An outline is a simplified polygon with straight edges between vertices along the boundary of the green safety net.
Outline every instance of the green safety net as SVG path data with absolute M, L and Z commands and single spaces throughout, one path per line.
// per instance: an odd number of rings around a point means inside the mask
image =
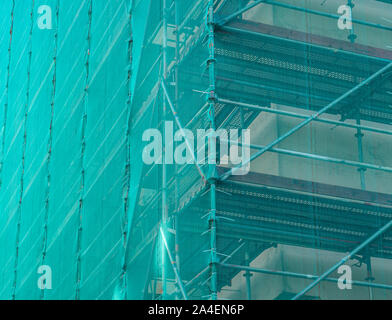
M 2 134 L 1 207 L 1 299 L 74 299 L 77 295 L 82 299 L 111 299 L 116 282 L 121 274 L 124 249 L 123 231 L 126 230 L 124 204 L 124 198 L 127 181 L 126 167 L 128 114 L 130 110 L 128 70 L 130 63 L 128 52 L 128 40 L 130 36 L 129 3 L 124 1 L 5 1 L 2 5 L 1 78 Z M 52 270 L 52 289 L 44 292 L 37 287 L 39 265 L 49 265 Z M 48 5 L 52 10 L 52 29 L 40 29 L 37 23 L 40 5 Z M 9 46 L 12 23 L 12 42 Z
M 304 299 L 392 299 L 392 231 L 380 229 L 392 220 L 391 159 L 392 83 L 392 6 L 391 1 L 229 0 L 83 0 L 73 1 L 49 0 L 7 1 L 1 6 L 0 49 L 0 299 Z M 249 171 L 239 175 L 232 154 L 243 155 L 250 149 Z M 40 266 L 50 266 L 52 288 L 39 288 Z M 52 28 L 41 28 L 42 5 L 50 8 Z M 354 253 L 312 288 L 304 289 L 348 254 Z M 161 156 L 146 150 L 154 134 L 158 134 Z M 207 161 L 215 145 L 217 162 Z M 377 237 L 362 247 L 358 247 L 378 231 Z M 155 156 L 155 162 L 149 164 L 144 159 Z

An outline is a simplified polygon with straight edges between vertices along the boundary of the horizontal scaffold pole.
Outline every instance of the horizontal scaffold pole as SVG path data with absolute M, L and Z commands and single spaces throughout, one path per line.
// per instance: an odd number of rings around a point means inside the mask
M 270 148 L 269 151 L 270 152 L 292 156 L 321 161 L 340 164 L 361 168 L 381 171 L 388 172 L 392 173 L 392 167 L 388 167 L 367 163 L 360 162 L 356 161 L 341 159 L 332 157 L 313 154 L 291 150 L 279 148 Z M 266 147 L 265 146 L 252 144 L 249 145 L 238 142 L 236 142 L 239 146 L 253 149 L 262 150 Z M 219 140 L 222 142 L 230 143 L 230 140 Z
M 342 17 L 341 16 L 334 14 L 329 13 L 310 9 L 289 4 L 276 1 L 268 0 L 263 0 L 264 3 L 293 10 L 325 17 L 335 19 L 339 19 Z M 392 31 L 392 27 L 389 27 L 382 25 L 361 20 L 356 19 L 352 19 L 352 22 L 358 24 L 364 25 L 366 26 L 384 30 Z
M 314 275 L 297 273 L 293 272 L 271 270 L 259 268 L 243 266 L 239 265 L 221 263 L 220 266 L 231 269 L 235 269 L 239 270 L 265 274 L 281 276 L 304 279 L 314 280 L 319 278 L 318 276 Z M 362 281 L 356 281 L 354 280 L 350 282 L 352 285 L 366 287 L 380 288 L 381 289 L 392 290 L 392 285 L 381 284 L 373 283 Z M 335 283 L 339 282 L 339 279 L 333 278 L 326 278 L 322 281 L 331 282 L 335 282 Z
M 306 119 L 309 117 L 306 115 L 293 112 L 275 109 L 267 107 L 264 107 L 257 105 L 240 102 L 230 100 L 221 98 L 219 98 L 219 102 L 230 105 L 234 105 L 240 108 L 244 108 L 264 112 L 296 118 L 301 119 Z M 388 135 L 392 135 L 392 131 L 378 128 L 355 124 L 352 124 L 340 121 L 328 119 L 318 118 L 313 121 L 317 122 L 335 125 L 338 126 L 346 127 L 354 129 L 378 133 Z
M 232 20 L 245 12 L 262 3 L 274 6 L 281 7 L 288 9 L 305 13 L 312 14 L 338 20 L 341 16 L 334 14 L 329 13 L 316 10 L 309 9 L 277 1 L 267 0 L 258 0 L 228 16 L 218 21 L 217 24 L 218 26 L 222 26 L 226 24 Z M 352 22 L 358 24 L 379 29 L 385 30 L 392 31 L 392 27 L 390 27 L 374 23 L 356 19 L 352 19 Z

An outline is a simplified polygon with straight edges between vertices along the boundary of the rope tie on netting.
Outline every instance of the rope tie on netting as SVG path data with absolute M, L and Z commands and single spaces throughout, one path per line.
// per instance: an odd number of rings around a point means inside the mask
M 123 197 L 124 204 L 123 206 L 124 210 L 122 220 L 122 232 L 123 248 L 122 265 L 120 279 L 121 288 L 123 292 L 122 299 L 127 299 L 127 281 L 126 277 L 127 269 L 127 255 L 128 229 L 129 219 L 128 221 L 129 207 L 130 181 L 130 173 L 131 169 L 130 165 L 131 161 L 130 157 L 131 147 L 131 137 L 132 115 L 132 89 L 131 85 L 132 77 L 132 61 L 133 39 L 132 16 L 133 1 L 131 0 L 129 6 L 128 13 L 129 37 L 127 41 L 127 56 L 128 60 L 126 88 L 127 88 L 127 101 L 126 99 L 127 115 L 126 144 L 125 143 L 126 153 L 126 157 L 123 180 L 123 188 L 124 192 Z
M 44 228 L 42 244 L 42 252 L 41 265 L 44 265 L 47 252 L 48 230 L 48 219 L 49 215 L 50 195 L 51 177 L 50 168 L 52 156 L 53 144 L 53 132 L 54 110 L 56 94 L 57 74 L 57 61 L 58 39 L 59 13 L 59 0 L 57 0 L 56 5 L 56 29 L 54 35 L 53 65 L 52 91 L 51 95 L 50 110 L 50 115 L 49 136 L 47 144 L 47 150 L 46 167 L 47 183 L 45 193 L 45 205 Z M 44 299 L 45 290 L 41 290 L 41 294 L 40 298 Z
M 14 267 L 14 276 L 12 288 L 12 299 L 15 300 L 16 296 L 17 276 L 17 272 L 19 260 L 20 234 L 21 230 L 22 206 L 24 191 L 24 185 L 25 163 L 26 154 L 27 138 L 27 130 L 28 112 L 30 93 L 30 86 L 31 78 L 30 74 L 32 57 L 32 39 L 34 20 L 34 6 L 35 0 L 32 0 L 32 4 L 31 8 L 30 15 L 31 22 L 30 27 L 28 44 L 29 48 L 28 51 L 27 74 L 26 95 L 26 99 L 23 110 L 24 114 L 23 125 L 24 129 L 22 149 L 21 167 L 20 188 L 19 199 L 17 211 L 17 222 L 16 241 Z
M 88 16 L 88 26 L 86 55 L 85 68 L 86 66 L 85 88 L 83 94 L 83 104 L 84 106 L 82 119 L 81 138 L 81 153 L 80 157 L 81 173 L 79 196 L 79 204 L 78 213 L 79 221 L 77 239 L 77 249 L 76 256 L 77 260 L 76 283 L 76 289 L 75 298 L 76 300 L 80 299 L 80 292 L 82 273 L 81 271 L 82 247 L 83 215 L 84 206 L 85 178 L 85 164 L 84 162 L 86 146 L 86 133 L 87 121 L 88 99 L 88 93 L 90 78 L 90 68 L 91 46 L 91 38 L 92 16 L 92 0 L 89 1 Z
M 3 123 L 1 132 L 2 136 L 1 148 L 0 169 L 0 188 L 1 190 L 2 182 L 2 172 L 4 160 L 5 148 L 5 137 L 7 121 L 9 93 L 10 68 L 11 62 L 11 52 L 13 36 L 14 18 L 15 4 L 15 0 L 12 1 L 11 17 L 10 32 L 9 30 L 10 36 L 8 51 L 8 56 L 7 75 L 5 91 L 5 101 L 3 115 Z

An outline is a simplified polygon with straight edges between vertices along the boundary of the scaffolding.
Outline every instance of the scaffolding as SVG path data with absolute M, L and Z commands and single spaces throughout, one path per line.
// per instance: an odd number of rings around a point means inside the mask
M 390 0 L 81 0 L 77 1 L 37 0 L 19 1 L 3 1 L 0 11 L 0 125 L 0 299 L 308 299 L 392 299 L 392 129 L 392 4 Z M 51 267 L 53 288 L 47 291 L 37 285 L 42 265 Z M 341 290 L 341 266 L 352 268 L 352 290 Z M 150 152 L 153 141 L 162 153 Z M 46 15 L 46 28 L 37 22 Z M 231 159 L 232 153 L 241 159 L 242 163 Z
M 369 297 L 373 299 L 373 290 L 382 289 L 390 292 L 392 284 L 374 282 L 371 258 L 391 259 L 392 196 L 388 190 L 382 192 L 367 185 L 367 172 L 372 171 L 388 176 L 392 168 L 375 157 L 373 163 L 365 159 L 363 136 L 371 134 L 388 138 L 392 133 L 389 128 L 392 118 L 392 53 L 388 45 L 370 44 L 369 38 L 376 34 L 383 39 L 391 39 L 392 27 L 385 17 L 384 23 L 355 17 L 356 9 L 350 0 L 347 4 L 352 10 L 354 27 L 339 34 L 327 28 L 325 34 L 319 34 L 309 26 L 316 19 L 331 26 L 341 17 L 337 14 L 316 9 L 306 1 L 296 5 L 289 1 L 254 1 L 206 0 L 192 1 L 162 0 L 144 8 L 148 18 L 143 35 L 143 48 L 135 82 L 133 103 L 140 111 L 133 119 L 134 138 L 139 140 L 144 128 L 157 127 L 163 134 L 163 159 L 180 144 L 166 139 L 167 122 L 171 120 L 184 136 L 184 152 L 189 152 L 194 164 L 139 165 L 131 231 L 130 255 L 128 281 L 134 290 L 128 297 L 150 299 L 220 299 L 220 292 L 240 274 L 245 278 L 246 299 L 252 299 L 252 282 L 255 274 L 305 279 L 304 288 L 289 298 L 301 299 L 321 282 L 340 282 L 331 276 L 342 265 L 355 258 L 367 266 L 368 276 L 366 281 L 354 280 L 352 286 L 369 288 Z M 246 175 L 236 175 L 237 170 L 249 163 L 229 167 L 218 164 L 198 164 L 193 149 L 193 142 L 186 138 L 185 130 L 210 129 L 246 129 L 264 125 L 269 116 L 291 120 L 292 128 L 274 137 L 268 144 L 239 144 L 252 150 L 250 159 L 251 171 Z M 319 275 L 250 266 L 252 262 L 264 252 L 281 244 L 337 252 L 342 255 L 338 262 Z M 313 163 L 352 168 L 360 181 L 355 187 L 332 182 L 252 170 L 253 164 L 268 154 Z M 344 136 L 351 131 L 356 148 L 356 159 L 319 154 L 316 146 L 307 151 L 298 151 L 298 133 L 315 123 L 331 129 L 342 128 Z M 296 15 L 306 21 L 306 30 L 294 30 L 279 24 L 279 16 Z M 216 151 L 216 136 L 208 135 L 205 142 Z M 141 12 L 141 5 L 135 5 L 134 14 Z M 270 22 L 271 11 L 278 22 Z M 139 159 L 135 156 L 133 165 L 138 166 Z M 371 1 L 375 6 L 382 1 Z

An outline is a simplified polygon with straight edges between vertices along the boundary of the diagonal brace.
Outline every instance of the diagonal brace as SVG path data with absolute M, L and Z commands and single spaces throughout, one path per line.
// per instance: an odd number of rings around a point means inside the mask
M 230 177 L 230 176 L 241 168 L 268 151 L 272 148 L 304 127 L 310 123 L 314 120 L 318 118 L 332 108 L 364 87 L 368 85 L 377 78 L 381 76 L 386 72 L 392 69 L 392 61 L 380 70 L 372 75 L 368 78 L 341 96 L 319 111 L 311 116 L 301 123 L 265 147 L 256 153 L 249 159 L 243 163 L 233 168 L 221 176 L 220 180 L 223 181 Z
M 174 261 L 169 249 L 168 244 L 167 242 L 163 231 L 161 227 L 160 230 L 160 231 L 165 247 L 170 260 L 176 277 L 179 288 L 183 296 L 184 300 L 188 300 L 188 298 L 179 273 L 177 268 L 176 265 L 175 261 Z
M 332 273 L 342 265 L 357 254 L 359 252 L 366 247 L 381 235 L 387 231 L 392 227 L 392 221 L 390 221 L 390 222 L 380 229 L 360 245 L 352 251 L 339 262 L 332 267 L 323 274 L 317 279 L 299 293 L 294 297 L 293 296 L 292 300 L 297 300 L 313 288 L 322 281 L 324 280 Z
M 198 171 L 204 183 L 206 183 L 207 179 L 203 172 L 203 171 L 198 162 L 193 149 L 185 134 L 184 129 L 178 116 L 177 111 L 176 111 L 170 98 L 165 84 L 163 80 L 162 79 L 161 84 L 162 88 L 167 101 L 169 105 L 174 118 L 177 124 L 182 133 L 186 143 L 186 145 L 190 152 L 195 164 Z

